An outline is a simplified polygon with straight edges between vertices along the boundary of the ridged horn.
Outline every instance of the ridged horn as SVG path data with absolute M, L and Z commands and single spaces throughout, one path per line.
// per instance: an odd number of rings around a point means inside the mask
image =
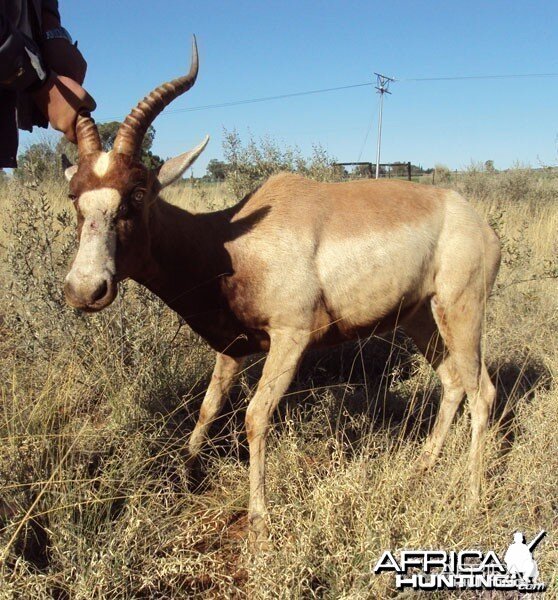
M 80 113 L 77 118 L 76 123 L 76 135 L 79 159 L 94 152 L 101 151 L 102 147 L 101 140 L 95 122 L 91 117 L 89 113 Z
M 168 104 L 176 98 L 187 91 L 194 85 L 198 72 L 198 50 L 195 36 L 193 36 L 192 45 L 192 56 L 190 70 L 188 74 L 161 85 L 148 94 L 128 115 L 120 127 L 115 140 L 113 148 L 115 152 L 133 156 L 139 154 L 141 144 L 149 126 Z

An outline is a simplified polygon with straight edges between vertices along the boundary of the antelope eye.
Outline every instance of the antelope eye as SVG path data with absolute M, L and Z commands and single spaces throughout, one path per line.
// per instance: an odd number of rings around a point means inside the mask
M 72 202 L 75 202 L 77 199 L 77 195 L 75 194 L 70 193 L 69 192 L 68 197 Z
M 145 195 L 145 191 L 140 189 L 138 189 L 134 191 L 132 195 L 132 199 L 136 202 L 141 202 L 143 199 Z

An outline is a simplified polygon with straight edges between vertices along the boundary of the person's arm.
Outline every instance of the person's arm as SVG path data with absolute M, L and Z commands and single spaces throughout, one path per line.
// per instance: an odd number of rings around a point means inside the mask
M 51 24 L 48 22 L 48 18 L 50 17 L 57 21 L 59 25 L 55 25 L 54 27 L 59 26 L 60 22 L 60 17 L 58 5 L 58 0 L 43 0 L 41 8 L 42 8 L 43 31 L 53 28 Z M 47 20 L 45 22 L 45 16 Z
M 62 132 L 71 141 L 75 142 L 75 122 L 80 111 L 93 111 L 96 106 L 94 100 L 81 85 L 85 75 L 86 63 L 76 46 L 66 39 L 41 40 L 40 47 L 32 40 L 19 31 L 12 27 L 0 1 L 0 88 L 13 91 L 29 93 L 40 110 L 47 118 L 52 127 Z M 47 0 L 43 3 L 42 22 L 43 33 L 60 26 L 57 4 L 54 0 Z
M 81 110 L 90 111 L 95 110 L 95 103 L 93 99 L 81 86 L 84 80 L 87 68 L 87 64 L 76 44 L 63 37 L 57 37 L 62 26 L 57 0 L 42 0 L 42 28 L 43 38 L 40 43 L 40 49 L 44 60 L 49 69 L 56 74 L 56 78 L 51 78 L 44 87 L 34 93 L 34 100 L 44 114 L 48 116 L 49 121 L 54 128 L 62 131 L 69 140 L 75 142 L 75 133 L 74 126 L 77 115 Z M 51 37 L 48 33 L 55 33 L 56 37 Z
M 50 71 L 42 58 L 40 50 L 33 40 L 12 27 L 5 13 L 0 12 L 0 88 L 13 91 L 33 91 L 46 82 Z
M 40 42 L 40 49 L 46 64 L 59 75 L 67 76 L 82 85 L 87 69 L 87 64 L 77 45 L 62 37 L 52 37 L 51 39 L 46 39 L 52 32 L 57 36 L 62 29 L 62 25 L 58 9 L 58 4 L 56 0 L 43 0 L 42 7 L 42 30 L 43 38 Z

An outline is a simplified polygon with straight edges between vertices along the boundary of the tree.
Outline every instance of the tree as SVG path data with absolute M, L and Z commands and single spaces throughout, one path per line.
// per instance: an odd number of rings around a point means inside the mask
M 486 162 L 485 160 L 484 167 L 485 171 L 489 173 L 493 173 L 496 171 L 493 160 L 487 160 Z
M 154 154 L 151 150 L 155 137 L 156 131 L 152 125 L 150 125 L 143 139 L 141 146 L 140 158 L 147 168 L 154 169 L 159 168 L 164 162 L 160 157 Z M 98 129 L 104 151 L 109 151 L 113 146 L 117 134 L 120 127 L 120 123 L 116 121 L 104 123 L 98 124 Z
M 54 144 L 47 141 L 42 141 L 28 146 L 24 152 L 18 156 L 18 167 L 14 172 L 16 179 L 30 181 L 36 181 L 40 182 L 50 178 L 54 178 L 60 171 L 60 161 Z
M 149 126 L 141 146 L 140 160 L 150 169 L 158 169 L 164 162 L 159 156 L 150 151 L 155 138 L 156 131 L 153 126 Z M 117 134 L 120 127 L 120 122 L 113 121 L 111 122 L 101 123 L 97 124 L 103 150 L 107 152 L 112 149 Z M 77 147 L 63 137 L 58 144 L 57 150 L 60 154 L 64 153 L 74 164 L 77 160 Z
M 228 166 L 225 162 L 215 159 L 211 159 L 208 164 L 206 168 L 209 178 L 213 181 L 224 181 L 226 177 Z
M 405 177 L 407 174 L 407 163 L 403 163 L 398 161 L 398 162 L 393 163 L 392 167 L 391 168 L 391 175 L 394 177 Z
M 70 142 L 63 136 L 59 140 L 56 149 L 58 156 L 66 155 L 66 156 L 72 164 L 76 164 L 78 159 L 78 154 L 76 145 Z
M 333 168 L 334 176 L 335 180 L 339 180 L 346 179 L 349 175 L 347 170 L 344 165 L 336 164 L 334 164 L 332 168 Z
M 356 165 L 353 171 L 353 178 L 373 178 L 373 173 L 372 169 L 371 164 L 360 164 Z
M 434 168 L 435 172 L 434 175 L 436 183 L 448 183 L 451 179 L 451 173 L 450 169 L 446 166 L 441 164 L 436 164 Z
M 43 141 L 30 145 L 18 157 L 18 168 L 14 172 L 16 179 L 28 181 L 43 181 L 50 178 L 55 179 L 59 177 L 61 172 L 61 155 L 65 154 L 72 163 L 77 163 L 77 147 L 62 136 L 57 144 L 52 138 L 48 138 Z M 165 162 L 151 151 L 156 132 L 154 128 L 150 125 L 142 143 L 140 157 L 141 161 L 150 169 L 157 169 Z M 103 150 L 107 151 L 111 149 L 120 125 L 118 121 L 97 124 Z

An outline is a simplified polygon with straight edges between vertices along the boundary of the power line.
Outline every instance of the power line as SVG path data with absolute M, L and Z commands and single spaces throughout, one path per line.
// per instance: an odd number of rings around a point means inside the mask
M 360 151 L 358 155 L 358 158 L 356 162 L 360 162 L 370 133 L 372 129 L 374 121 L 374 116 L 372 115 L 370 122 L 367 128 L 363 143 L 362 144 Z
M 167 110 L 160 114 L 162 116 L 183 113 L 215 109 L 271 101 L 338 91 L 375 85 L 372 81 L 341 86 L 303 91 L 249 99 L 245 99 L 233 101 Z M 440 77 L 404 78 L 395 78 L 392 80 L 398 83 L 413 82 L 473 80 L 488 80 L 492 79 L 499 80 L 503 79 L 534 78 L 558 78 L 558 73 L 534 73 L 529 74 L 489 75 L 458 76 Z M 121 117 L 99 117 L 98 121 L 109 121 L 119 119 Z
M 439 77 L 409 78 L 402 78 L 400 79 L 396 78 L 395 81 L 400 82 L 410 82 L 433 81 L 471 80 L 502 79 L 533 78 L 554 78 L 558 77 L 558 73 L 536 73 L 532 74 L 520 74 L 498 75 L 483 75 L 461 76 Z
M 335 87 L 289 93 L 279 95 L 233 101 L 227 102 L 175 109 L 163 112 L 162 115 L 166 115 L 173 114 L 198 111 L 235 106 L 290 98 L 302 96 L 343 90 L 373 85 L 372 82 L 361 83 Z M 100 119 L 109 121 L 110 118 Z

